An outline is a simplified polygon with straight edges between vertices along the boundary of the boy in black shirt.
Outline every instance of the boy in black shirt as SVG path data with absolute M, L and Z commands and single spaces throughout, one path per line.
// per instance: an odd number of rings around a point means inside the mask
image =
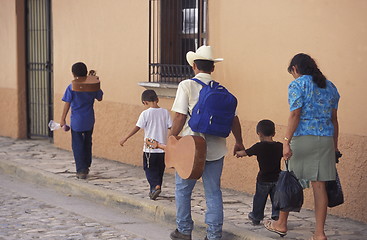
M 253 209 L 248 216 L 254 225 L 258 225 L 264 217 L 264 210 L 268 196 L 270 195 L 272 206 L 272 219 L 277 220 L 279 216 L 279 210 L 274 210 L 273 200 L 276 184 L 280 171 L 280 163 L 281 161 L 283 148 L 282 143 L 273 141 L 273 138 L 275 134 L 275 126 L 273 122 L 269 120 L 262 120 L 257 125 L 256 130 L 259 137 L 260 141 L 248 149 L 235 152 L 237 157 L 250 156 L 256 155 L 259 166 L 259 172 L 257 176 L 256 191 L 253 200 Z

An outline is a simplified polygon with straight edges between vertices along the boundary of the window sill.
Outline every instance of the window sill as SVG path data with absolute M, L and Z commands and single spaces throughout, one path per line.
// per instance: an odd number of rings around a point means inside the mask
M 155 91 L 159 97 L 171 98 L 175 98 L 178 85 L 179 84 L 169 83 L 150 82 L 139 82 L 138 85 L 143 87 L 147 89 L 151 89 Z

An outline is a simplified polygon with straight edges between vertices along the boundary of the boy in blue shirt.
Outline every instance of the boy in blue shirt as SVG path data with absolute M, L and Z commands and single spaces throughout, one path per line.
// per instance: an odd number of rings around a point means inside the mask
M 66 124 L 66 117 L 70 108 L 71 108 L 70 122 L 71 121 L 72 146 L 76 167 L 76 177 L 80 179 L 86 179 L 92 162 L 92 136 L 95 119 L 93 106 L 95 99 L 102 101 L 104 91 L 100 90 L 93 92 L 77 92 L 72 90 L 72 83 L 67 88 L 62 99 L 65 103 L 60 123 L 61 127 Z M 87 68 L 85 64 L 81 62 L 79 62 L 72 65 L 72 73 L 74 77 L 85 77 L 87 74 Z
M 254 225 L 258 225 L 264 217 L 264 210 L 268 196 L 270 195 L 271 201 L 273 206 L 273 201 L 276 183 L 281 170 L 280 165 L 283 154 L 283 144 L 279 142 L 275 142 L 273 138 L 275 134 L 275 124 L 269 120 L 262 120 L 257 124 L 256 130 L 260 141 L 248 149 L 235 152 L 237 157 L 250 156 L 256 155 L 259 166 L 259 172 L 257 176 L 256 188 L 256 192 L 253 199 L 253 209 L 248 216 Z M 279 217 L 279 210 L 275 210 L 274 205 L 272 208 L 272 219 L 277 220 Z

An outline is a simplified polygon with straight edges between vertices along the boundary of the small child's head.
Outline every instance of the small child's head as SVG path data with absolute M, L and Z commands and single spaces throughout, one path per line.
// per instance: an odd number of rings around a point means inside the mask
M 145 103 L 146 102 L 158 102 L 158 97 L 155 91 L 153 90 L 145 90 L 142 94 L 141 99 L 143 103 L 144 105 Z
M 83 77 L 87 75 L 87 66 L 82 62 L 78 62 L 72 65 L 72 72 L 75 77 Z
M 258 135 L 261 135 L 267 137 L 273 137 L 275 134 L 275 123 L 270 120 L 262 120 L 257 124 L 256 131 Z

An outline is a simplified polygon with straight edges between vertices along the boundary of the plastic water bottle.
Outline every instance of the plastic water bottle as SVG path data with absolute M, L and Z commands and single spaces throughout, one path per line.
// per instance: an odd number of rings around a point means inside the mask
M 48 125 L 48 127 L 49 127 L 51 131 L 57 130 L 61 128 L 65 131 L 69 131 L 70 130 L 70 126 L 66 124 L 62 127 L 61 127 L 60 123 L 58 123 L 52 120 L 51 119 Z

